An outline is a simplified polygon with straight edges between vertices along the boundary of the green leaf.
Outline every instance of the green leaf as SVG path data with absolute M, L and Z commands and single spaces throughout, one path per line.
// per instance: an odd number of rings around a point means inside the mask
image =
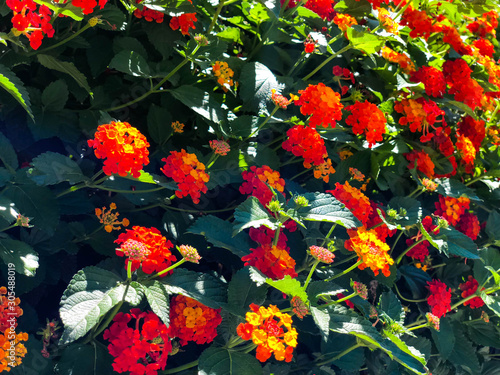
M 489 214 L 486 224 L 485 230 L 491 242 L 495 244 L 500 244 L 500 213 L 499 213 L 495 210 Z
M 472 344 L 465 336 L 462 331 L 460 324 L 453 324 L 453 331 L 455 338 L 455 344 L 451 353 L 447 359 L 456 367 L 458 366 L 468 368 L 472 374 L 480 374 L 480 366 L 476 352 L 476 348 Z
M 320 309 L 314 306 L 311 306 L 310 309 L 311 314 L 316 325 L 320 331 L 322 337 L 324 342 L 327 341 L 330 333 L 330 317 L 329 312 L 325 309 Z
M 412 198 L 404 197 L 395 197 L 390 200 L 388 204 L 388 208 L 396 210 L 400 214 L 401 218 L 393 220 L 387 217 L 384 219 L 392 224 L 395 224 L 398 228 L 402 228 L 411 225 L 413 225 L 421 219 L 422 215 L 422 209 L 419 201 Z M 406 215 L 401 213 L 406 212 Z
M 450 227 L 440 229 L 439 236 L 440 238 L 443 234 L 447 240 L 441 250 L 445 252 L 445 254 L 450 254 L 460 256 L 465 258 L 474 259 L 479 259 L 477 247 L 473 240 L 466 235 Z
M 54 370 L 58 375 L 71 375 L 110 374 L 114 371 L 111 365 L 113 359 L 105 346 L 94 343 L 92 344 L 73 344 L 64 349 L 61 356 L 57 361 Z
M 275 288 L 288 295 L 293 297 L 296 296 L 300 298 L 306 305 L 309 303 L 307 294 L 305 289 L 297 279 L 292 279 L 290 275 L 286 275 L 283 279 L 279 280 L 266 279 L 266 283 Z
M 64 331 L 60 340 L 60 344 L 68 344 L 82 337 L 93 327 L 99 322 L 101 318 L 117 304 L 121 302 L 125 292 L 126 287 L 118 276 L 112 272 L 97 267 L 91 266 L 83 269 L 74 275 L 63 295 L 61 299 L 60 317 L 64 325 Z M 126 300 L 132 299 L 136 298 L 137 294 L 134 288 L 129 287 L 128 290 Z
M 407 354 L 416 359 L 419 360 L 420 363 L 425 366 L 426 365 L 426 361 L 424 355 L 417 350 L 416 348 L 409 346 L 397 336 L 394 334 L 389 330 L 384 330 L 384 335 L 402 351 Z
M 49 234 L 53 233 L 59 221 L 59 211 L 56 199 L 51 190 L 46 187 L 38 186 L 34 184 L 25 184 L 27 185 L 16 184 L 7 187 L 4 191 L 4 196 L 11 200 L 22 215 L 32 218 L 30 223 Z
M 254 303 L 260 305 L 264 302 L 267 294 L 267 286 L 258 286 L 252 282 L 248 268 L 243 268 L 233 275 L 228 287 L 228 303 L 227 307 L 231 312 L 243 317 L 248 310 L 251 303 Z
M 263 225 L 274 230 L 277 228 L 277 222 L 260 203 L 257 198 L 251 196 L 244 202 L 237 207 L 234 212 L 233 235 L 235 235 L 245 229 L 251 227 L 258 228 Z
M 318 299 L 322 296 L 335 296 L 340 293 L 342 293 L 347 290 L 341 287 L 336 284 L 332 282 L 314 281 L 309 284 L 307 291 L 308 296 L 312 304 L 316 304 Z
M 68 157 L 61 154 L 49 151 L 41 154 L 32 160 L 33 168 L 28 171 L 28 176 L 39 185 L 53 185 L 64 181 L 68 181 L 72 185 L 88 179 L 83 173 L 77 163 Z
M 159 280 L 165 287 L 169 294 L 180 294 L 192 298 L 205 305 L 212 308 L 217 309 L 226 304 L 227 298 L 227 284 L 220 279 L 206 273 L 199 273 L 185 269 L 177 268 L 171 276 L 164 277 Z
M 357 0 L 342 0 L 335 4 L 334 9 L 341 13 L 347 13 L 354 17 L 361 17 L 365 16 L 370 13 L 371 9 L 371 4 L 364 0 L 359 1 Z
M 432 281 L 431 277 L 424 271 L 413 266 L 407 265 L 400 266 L 398 270 L 405 279 L 412 293 L 413 299 L 419 299 L 424 297 L 428 295 L 427 283 Z
M 356 344 L 356 337 L 349 335 L 344 335 L 331 332 L 327 341 L 321 343 L 321 351 L 324 356 L 332 357 L 337 356 L 348 348 L 349 348 Z M 334 361 L 330 363 L 344 370 L 340 374 L 349 374 L 358 373 L 360 369 L 365 363 L 365 347 L 360 347 L 353 350 Z M 323 372 L 324 375 L 331 374 L 328 372 Z
M 169 139 L 173 132 L 172 125 L 172 118 L 170 112 L 166 109 L 152 104 L 149 110 L 147 118 L 148 130 L 150 136 L 157 144 L 162 145 Z
M 226 120 L 227 116 L 227 113 L 221 106 L 209 93 L 192 86 L 182 86 L 171 91 L 171 94 L 178 100 L 198 114 L 210 121 L 219 124 Z
M 44 110 L 57 112 L 63 109 L 68 99 L 69 93 L 67 85 L 63 80 L 58 80 L 49 84 L 44 90 L 42 94 L 42 102 Z
M 232 224 L 213 215 L 208 215 L 197 219 L 195 223 L 187 229 L 187 233 L 199 234 L 205 236 L 207 240 L 214 245 L 231 251 L 232 253 L 241 258 L 242 257 L 249 254 L 249 250 L 252 246 L 247 235 L 243 233 L 240 233 L 233 237 L 232 236 L 233 227 Z
M 5 65 L 0 64 L 0 86 L 3 88 L 19 102 L 26 111 L 33 121 L 34 117 L 31 110 L 31 105 L 29 95 L 22 82 L 11 70 L 4 66 Z
M 496 315 L 500 317 L 500 296 L 498 296 L 486 295 L 484 292 L 481 296 L 481 297 L 485 303 Z
M 257 112 L 260 108 L 265 108 L 266 102 L 270 100 L 271 96 L 271 90 L 274 89 L 278 90 L 279 86 L 278 82 L 276 78 L 269 68 L 263 64 L 258 62 L 253 62 L 245 65 L 241 71 L 239 93 L 241 98 L 244 102 L 245 111 L 253 111 Z
M 438 183 L 437 192 L 446 197 L 447 196 L 458 198 L 465 196 L 472 200 L 478 201 L 482 201 L 476 194 L 476 192 L 462 183 L 456 180 L 447 178 L 439 179 L 435 180 L 435 182 Z
M 5 166 L 9 171 L 14 172 L 18 167 L 18 160 L 17 155 L 12 145 L 7 137 L 5 137 L 0 131 L 0 159 Z
M 168 292 L 163 284 L 157 280 L 155 280 L 150 283 L 143 285 L 146 297 L 149 304 L 153 312 L 161 319 L 163 323 L 169 326 L 169 302 L 170 298 Z
M 379 301 L 379 305 L 378 308 L 385 312 L 391 319 L 398 323 L 403 324 L 405 316 L 404 310 L 399 300 L 396 296 L 392 291 L 388 291 L 381 294 Z
M 474 273 L 474 277 L 480 285 L 484 283 L 491 274 L 486 267 L 490 267 L 497 272 L 500 272 L 500 251 L 494 247 L 490 247 L 479 251 L 480 259 L 474 261 L 474 268 L 473 266 Z
M 233 27 L 229 27 L 224 30 L 223 31 L 218 33 L 217 36 L 223 40 L 230 42 L 235 42 L 243 45 L 243 43 L 241 39 L 241 31 L 239 28 Z
M 40 64 L 49 69 L 55 70 L 69 75 L 77 82 L 79 86 L 83 88 L 88 92 L 90 96 L 93 96 L 91 89 L 84 74 L 83 74 L 76 68 L 74 64 L 70 62 L 66 62 L 58 60 L 52 56 L 41 54 L 37 54 L 37 58 Z
M 475 322 L 463 325 L 468 328 L 467 329 L 470 338 L 476 343 L 480 345 L 487 346 L 495 348 L 500 348 L 500 328 L 496 326 L 492 323 L 487 323 L 483 321 L 475 321 Z
M 349 229 L 361 226 L 361 222 L 346 208 L 344 204 L 339 201 L 330 194 L 320 193 L 317 192 L 311 193 L 300 194 L 303 196 L 309 201 L 309 205 L 306 207 L 297 207 L 295 201 L 290 204 L 288 208 L 296 209 L 299 217 L 307 221 L 324 221 L 339 224 Z
M 0 257 L 7 266 L 10 263 L 14 264 L 15 271 L 20 274 L 31 277 L 35 276 L 36 270 L 39 266 L 39 258 L 37 253 L 33 249 L 33 248 L 23 241 L 14 240 L 9 238 L 2 238 L 0 241 Z
M 358 25 L 354 25 L 346 29 L 348 39 L 355 48 L 364 52 L 368 54 L 372 54 L 377 53 L 381 49 L 385 42 L 385 41 L 377 36 L 367 32 L 365 28 Z
M 254 375 L 263 373 L 260 363 L 253 355 L 242 353 L 219 347 L 214 347 L 212 346 L 204 351 L 199 358 L 198 371 L 198 375 Z
M 440 330 L 438 331 L 431 329 L 432 338 L 443 360 L 448 359 L 454 348 L 456 339 L 454 333 L 453 328 L 448 318 L 440 318 Z
M 128 50 L 124 50 L 115 55 L 109 64 L 109 68 L 114 69 L 126 74 L 136 77 L 151 78 L 151 73 L 150 68 L 147 61 L 143 56 L 138 53 L 134 51 Z

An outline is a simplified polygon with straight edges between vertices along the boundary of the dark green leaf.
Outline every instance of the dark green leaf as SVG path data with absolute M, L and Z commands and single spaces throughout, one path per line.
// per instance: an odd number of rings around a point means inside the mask
M 249 250 L 252 246 L 247 235 L 244 233 L 240 233 L 233 237 L 232 236 L 233 227 L 232 224 L 213 215 L 208 215 L 200 218 L 191 226 L 188 228 L 187 232 L 197 234 L 204 235 L 209 242 L 218 247 L 230 250 L 234 254 L 240 258 L 250 253 Z
M 31 109 L 31 105 L 29 95 L 24 86 L 21 80 L 9 69 L 3 65 L 0 64 L 0 86 L 3 88 L 19 102 L 33 120 L 34 119 Z
M 61 299 L 60 317 L 64 325 L 64 331 L 60 340 L 61 344 L 68 344 L 84 336 L 92 327 L 96 325 L 105 314 L 121 301 L 125 293 L 126 287 L 117 275 L 109 271 L 94 266 L 84 268 L 74 275 L 63 295 Z M 134 288 L 128 288 L 126 300 L 130 299 L 133 300 L 138 296 Z
M 37 58 L 41 65 L 49 69 L 55 70 L 69 75 L 77 82 L 79 86 L 83 88 L 92 96 L 92 92 L 85 76 L 77 69 L 73 63 L 61 61 L 52 56 L 41 54 L 37 54 Z
M 121 72 L 132 76 L 139 77 L 150 78 L 151 76 L 150 68 L 145 58 L 138 53 L 130 50 L 126 50 L 120 52 L 114 56 L 109 65 L 109 68 L 115 69 Z
M 77 344 L 71 345 L 64 349 L 61 356 L 58 360 L 54 369 L 55 373 L 59 375 L 82 375 L 111 374 L 113 371 L 111 364 L 113 359 L 105 346 L 94 343 L 85 345 L 81 344 Z M 34 359 L 31 363 L 35 363 Z
M 169 326 L 169 302 L 170 298 L 168 293 L 163 284 L 157 280 L 155 280 L 143 286 L 147 300 L 153 312 L 161 319 L 163 323 Z
M 475 347 L 473 347 L 472 343 L 467 339 L 462 331 L 460 324 L 453 324 L 453 331 L 455 338 L 455 344 L 451 353 L 447 359 L 457 368 L 462 367 L 468 368 L 472 374 L 478 374 L 480 371 L 480 367 Z
M 0 132 L 0 159 L 7 169 L 13 172 L 18 168 L 18 160 L 17 155 L 13 147 L 8 139 Z
M 478 282 L 479 284 L 483 284 L 491 274 L 486 267 L 490 267 L 497 272 L 500 272 L 500 252 L 497 248 L 493 247 L 488 247 L 490 248 L 482 249 L 479 253 L 480 259 L 474 261 L 474 268 L 473 266 L 474 273 L 474 277 Z
M 227 116 L 226 112 L 216 100 L 209 93 L 192 86 L 182 86 L 171 91 L 171 93 L 175 98 L 194 111 L 206 119 L 218 124 L 226 120 Z
M 488 236 L 491 242 L 495 244 L 500 244 L 500 214 L 495 210 L 489 214 L 485 229 L 486 233 Z
M 378 308 L 385 312 L 389 317 L 398 323 L 403 324 L 405 316 L 404 310 L 399 300 L 396 296 L 392 291 L 388 291 L 381 294 L 379 301 L 379 305 Z
M 0 257 L 7 266 L 10 263 L 14 264 L 15 271 L 26 276 L 34 276 L 39 265 L 38 260 L 39 260 L 38 255 L 28 244 L 22 241 L 15 240 L 8 238 L 2 238 L 0 241 Z
M 474 190 L 468 187 L 462 183 L 456 180 L 447 178 L 446 179 L 439 179 L 435 180 L 438 184 L 437 192 L 446 197 L 447 196 L 458 198 L 465 196 L 472 200 L 478 201 L 482 201 L 476 194 Z
M 357 0 L 342 0 L 335 4 L 334 9 L 341 13 L 347 13 L 354 17 L 361 17 L 365 16 L 370 13 L 371 9 L 371 5 L 368 1 L 364 0 L 359 1 Z
M 247 228 L 251 227 L 258 228 L 262 225 L 274 230 L 277 228 L 277 222 L 260 203 L 256 197 L 250 197 L 236 208 L 234 214 L 233 233 L 234 235 Z
M 57 112 L 63 109 L 68 99 L 69 93 L 67 85 L 63 80 L 58 80 L 49 84 L 44 90 L 42 94 L 42 102 L 44 110 Z
M 258 62 L 253 62 L 245 65 L 241 71 L 240 86 L 239 92 L 241 97 L 245 104 L 246 111 L 253 111 L 257 112 L 260 109 L 265 107 L 267 101 L 269 101 L 271 97 L 271 90 L 274 89 L 279 90 L 279 85 L 277 79 L 268 67 Z
M 356 344 L 356 337 L 349 335 L 338 334 L 333 332 L 331 332 L 326 342 L 322 342 L 321 347 L 321 351 L 324 356 L 331 357 L 337 356 L 348 348 L 349 348 Z M 365 347 L 360 347 L 348 353 L 331 363 L 345 371 L 346 373 L 351 374 L 354 372 L 358 373 L 360 368 L 365 362 Z M 328 372 L 324 373 L 328 375 Z
M 307 291 L 308 296 L 311 301 L 314 305 L 321 296 L 335 296 L 340 293 L 342 293 L 347 290 L 341 287 L 336 284 L 332 282 L 314 281 L 309 284 Z
M 412 293 L 413 298 L 416 299 L 423 298 L 428 294 L 427 283 L 432 281 L 431 277 L 425 272 L 413 266 L 405 265 L 400 267 L 399 266 L 399 271 L 404 278 L 408 285 Z
M 486 295 L 484 292 L 481 297 L 485 303 L 496 315 L 500 317 L 500 296 L 498 296 Z
M 165 144 L 173 132 L 172 125 L 172 118 L 170 112 L 166 109 L 152 104 L 149 110 L 147 118 L 148 128 L 149 134 L 154 141 L 158 144 L 161 145 Z
M 203 352 L 199 358 L 198 373 L 200 375 L 254 375 L 262 373 L 262 369 L 258 360 L 252 355 L 238 352 L 219 347 L 210 347 Z
M 76 162 L 72 160 L 68 157 L 61 154 L 49 151 L 39 155 L 32 160 L 33 169 L 30 169 L 28 173 L 29 177 L 39 185 L 53 185 L 64 181 L 68 181 L 72 185 L 87 179 Z
M 476 321 L 472 323 L 465 322 L 464 326 L 466 327 L 470 338 L 477 344 L 496 348 L 500 348 L 500 328 L 496 326 L 492 323 L 487 323 L 483 321 Z
M 395 225 L 399 227 L 403 227 L 416 224 L 421 219 L 422 215 L 422 209 L 420 203 L 416 200 L 412 198 L 404 197 L 393 197 L 388 204 L 388 209 L 394 209 L 402 217 L 394 220 L 386 217 L 385 221 L 386 220 Z
M 453 328 L 448 318 L 440 318 L 440 330 L 438 331 L 431 329 L 432 338 L 441 356 L 444 360 L 448 359 L 453 350 L 456 341 L 454 333 Z
M 329 313 L 327 309 L 320 309 L 314 306 L 311 306 L 310 311 L 314 321 L 320 332 L 323 339 L 323 342 L 327 341 L 330 333 L 330 317 Z
M 215 309 L 219 308 L 227 302 L 227 284 L 218 278 L 206 273 L 199 273 L 183 269 L 177 268 L 173 274 L 169 276 L 161 278 L 159 281 L 164 285 L 169 294 L 180 294 L 194 299 L 207 306 Z
M 248 268 L 243 268 L 233 275 L 232 279 L 228 287 L 228 307 L 230 311 L 243 317 L 248 310 L 251 303 L 254 303 L 260 305 L 264 302 L 267 292 L 267 286 L 262 286 L 258 287 L 255 283 L 252 282 Z
M 440 229 L 439 236 L 444 235 L 446 239 L 445 245 L 442 250 L 447 254 L 457 255 L 465 258 L 474 259 L 479 259 L 477 245 L 466 235 L 450 227 Z

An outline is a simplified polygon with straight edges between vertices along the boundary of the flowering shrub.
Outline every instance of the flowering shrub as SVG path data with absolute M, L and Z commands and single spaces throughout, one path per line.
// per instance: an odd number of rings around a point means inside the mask
M 0 286 L 0 352 L 0 372 L 59 374 L 277 374 L 491 374 L 498 368 L 500 309 L 500 125 L 500 51 L 497 37 L 499 1 L 317 0 L 266 2 L 255 0 L 205 2 L 140 0 L 7 0 L 0 7 L 0 158 Z

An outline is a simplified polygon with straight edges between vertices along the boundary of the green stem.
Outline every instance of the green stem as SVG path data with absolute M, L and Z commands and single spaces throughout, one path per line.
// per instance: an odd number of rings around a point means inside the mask
M 427 321 L 426 323 L 416 326 L 409 328 L 406 329 L 410 331 L 411 331 L 423 328 L 429 327 L 429 323 Z
M 246 138 L 242 141 L 244 142 L 246 141 L 258 133 L 262 128 L 272 117 L 277 111 L 280 108 L 277 104 L 271 113 L 257 129 L 253 132 Z
M 156 85 L 150 90 L 144 94 L 137 98 L 128 102 L 118 106 L 105 109 L 102 111 L 109 112 L 115 111 L 127 107 L 144 99 L 150 95 L 155 92 L 169 79 L 186 64 L 192 59 L 198 50 L 202 46 L 197 45 L 189 55 L 185 57 L 181 63 L 180 63 L 166 76 Z
M 343 298 L 330 302 L 326 304 L 318 306 L 318 309 L 322 309 L 345 301 L 358 295 L 359 294 L 355 292 Z
M 289 179 L 291 180 L 291 181 L 304 174 L 310 171 L 310 169 L 305 169 L 304 171 L 300 172 Z
M 176 367 L 175 368 L 159 372 L 161 374 L 173 374 L 192 368 L 198 365 L 199 362 L 200 361 L 196 360 L 189 363 Z
M 390 249 L 389 255 L 392 255 L 392 253 L 399 240 L 403 233 L 402 230 L 398 235 L 395 241 L 392 246 L 391 251 Z
M 207 166 L 206 168 L 207 170 L 211 168 L 209 167 L 212 167 L 215 162 L 216 162 L 220 155 L 214 153 L 209 160 L 209 162 L 207 162 Z
M 423 302 L 427 300 L 426 298 L 418 300 L 416 300 L 408 299 L 402 296 L 396 284 L 394 284 L 394 285 L 396 292 L 400 298 L 408 302 L 418 303 L 419 302 Z
M 417 186 L 417 188 L 410 193 L 407 197 L 410 198 L 415 194 L 422 190 L 424 188 L 421 186 Z
M 336 356 L 327 360 L 320 362 L 316 363 L 316 366 L 320 366 L 328 364 L 337 360 L 344 356 L 350 352 L 364 345 L 357 343 L 352 346 L 348 348 Z
M 101 190 L 113 192 L 117 193 L 130 194 L 134 194 L 149 193 L 159 191 L 167 188 L 161 186 L 156 188 L 151 189 L 139 190 L 130 190 L 116 189 L 100 186 L 102 185 L 91 185 L 90 188 L 96 188 Z
M 324 246 L 330 237 L 336 227 L 336 225 L 338 224 L 334 223 L 327 234 L 322 243 L 321 246 L 322 247 Z
M 335 263 L 335 265 L 336 267 L 344 263 L 346 263 L 358 257 L 356 254 L 354 255 L 352 255 L 352 256 L 337 263 Z
M 210 25 L 207 31 L 207 35 L 210 35 L 211 32 L 214 27 L 220 13 L 224 4 L 224 0 L 220 0 L 219 4 L 213 17 Z
M 405 326 L 405 328 L 409 329 L 409 328 L 417 326 L 427 321 L 425 319 L 421 319 L 419 320 L 418 320 Z
M 356 268 L 363 263 L 363 261 L 362 259 L 347 269 L 338 274 L 335 275 L 325 280 L 326 282 L 333 280 L 346 274 L 350 272 Z
M 299 57 L 296 62 L 290 70 L 286 76 L 286 77 L 290 77 L 291 75 L 295 70 L 304 60 L 306 54 L 304 50 Z
M 144 280 L 144 281 L 148 281 L 154 278 L 162 275 L 181 265 L 186 262 L 186 259 L 184 258 L 169 267 L 161 271 L 156 274 L 149 277 Z
M 396 261 L 396 264 L 399 264 L 405 255 L 412 249 L 416 246 L 420 244 L 421 243 L 427 239 L 424 237 L 421 238 L 421 239 L 414 243 L 410 246 L 402 253 L 399 256 Z
M 309 283 L 315 270 L 317 266 L 320 262 L 319 260 L 316 260 L 312 266 L 304 284 L 304 290 L 306 290 Z
M 333 54 L 329 57 L 322 63 L 316 67 L 313 71 L 303 78 L 304 81 L 308 80 L 322 68 L 332 60 L 341 54 L 347 51 L 353 47 L 350 44 L 348 45 L 337 52 Z
M 127 278 L 129 282 L 130 282 L 132 278 L 132 274 L 131 270 L 132 266 L 132 262 L 129 258 L 128 260 L 127 269 Z
M 67 38 L 55 44 L 41 50 L 33 51 L 27 54 L 30 56 L 37 54 L 44 53 L 48 51 L 58 47 L 70 41 L 76 37 L 89 28 L 92 27 L 89 22 L 86 25 L 76 32 Z
M 277 246 L 279 238 L 281 228 L 282 224 L 279 224 L 278 228 L 276 229 L 275 234 L 273 241 L 273 246 Z
M 17 222 L 13 224 L 2 229 L 0 229 L 0 232 L 2 232 L 10 229 L 14 227 L 18 226 L 17 223 Z

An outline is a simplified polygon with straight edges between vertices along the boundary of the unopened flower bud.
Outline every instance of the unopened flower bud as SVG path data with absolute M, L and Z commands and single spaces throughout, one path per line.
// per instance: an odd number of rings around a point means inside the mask
M 177 247 L 178 250 L 186 261 L 187 261 L 198 264 L 201 257 L 198 253 L 197 249 L 191 246 L 187 245 L 182 245 L 179 247 Z
M 293 307 L 293 312 L 301 319 L 303 319 L 307 314 L 309 310 L 304 302 L 300 297 L 296 296 L 294 296 L 291 301 L 292 309 Z
M 320 261 L 321 262 L 329 264 L 334 262 L 335 255 L 327 249 L 323 247 L 312 245 L 314 246 L 310 246 L 309 250 L 311 254 L 315 259 Z
M 441 228 L 447 228 L 449 227 L 449 223 L 448 222 L 445 218 L 441 217 L 438 217 L 438 227 Z
M 297 206 L 302 207 L 307 207 L 309 205 L 309 201 L 303 196 L 300 195 L 296 197 L 295 196 L 294 200 Z
M 128 256 L 130 260 L 137 260 L 141 261 L 145 260 L 150 253 L 150 251 L 144 243 L 132 239 L 128 239 L 125 243 L 124 242 L 118 250 L 123 252 L 126 256 Z
M 368 299 L 368 293 L 366 285 L 360 282 L 358 282 L 354 281 L 352 285 L 353 288 L 356 293 L 362 298 L 366 300 Z
M 440 319 L 436 316 L 431 313 L 426 313 L 426 317 L 430 326 L 431 327 L 437 331 L 439 331 L 440 327 Z
M 281 209 L 281 203 L 279 201 L 273 200 L 267 206 L 270 211 L 274 213 L 280 211 Z
M 92 17 L 88 22 L 91 27 L 95 27 L 99 22 L 99 18 L 97 17 Z
M 206 36 L 202 34 L 197 34 L 194 38 L 197 43 L 202 46 L 206 46 L 210 43 L 209 42 Z
M 34 226 L 29 224 L 30 218 L 22 216 L 21 214 L 18 214 L 16 222 L 17 227 L 18 226 L 29 228 Z

